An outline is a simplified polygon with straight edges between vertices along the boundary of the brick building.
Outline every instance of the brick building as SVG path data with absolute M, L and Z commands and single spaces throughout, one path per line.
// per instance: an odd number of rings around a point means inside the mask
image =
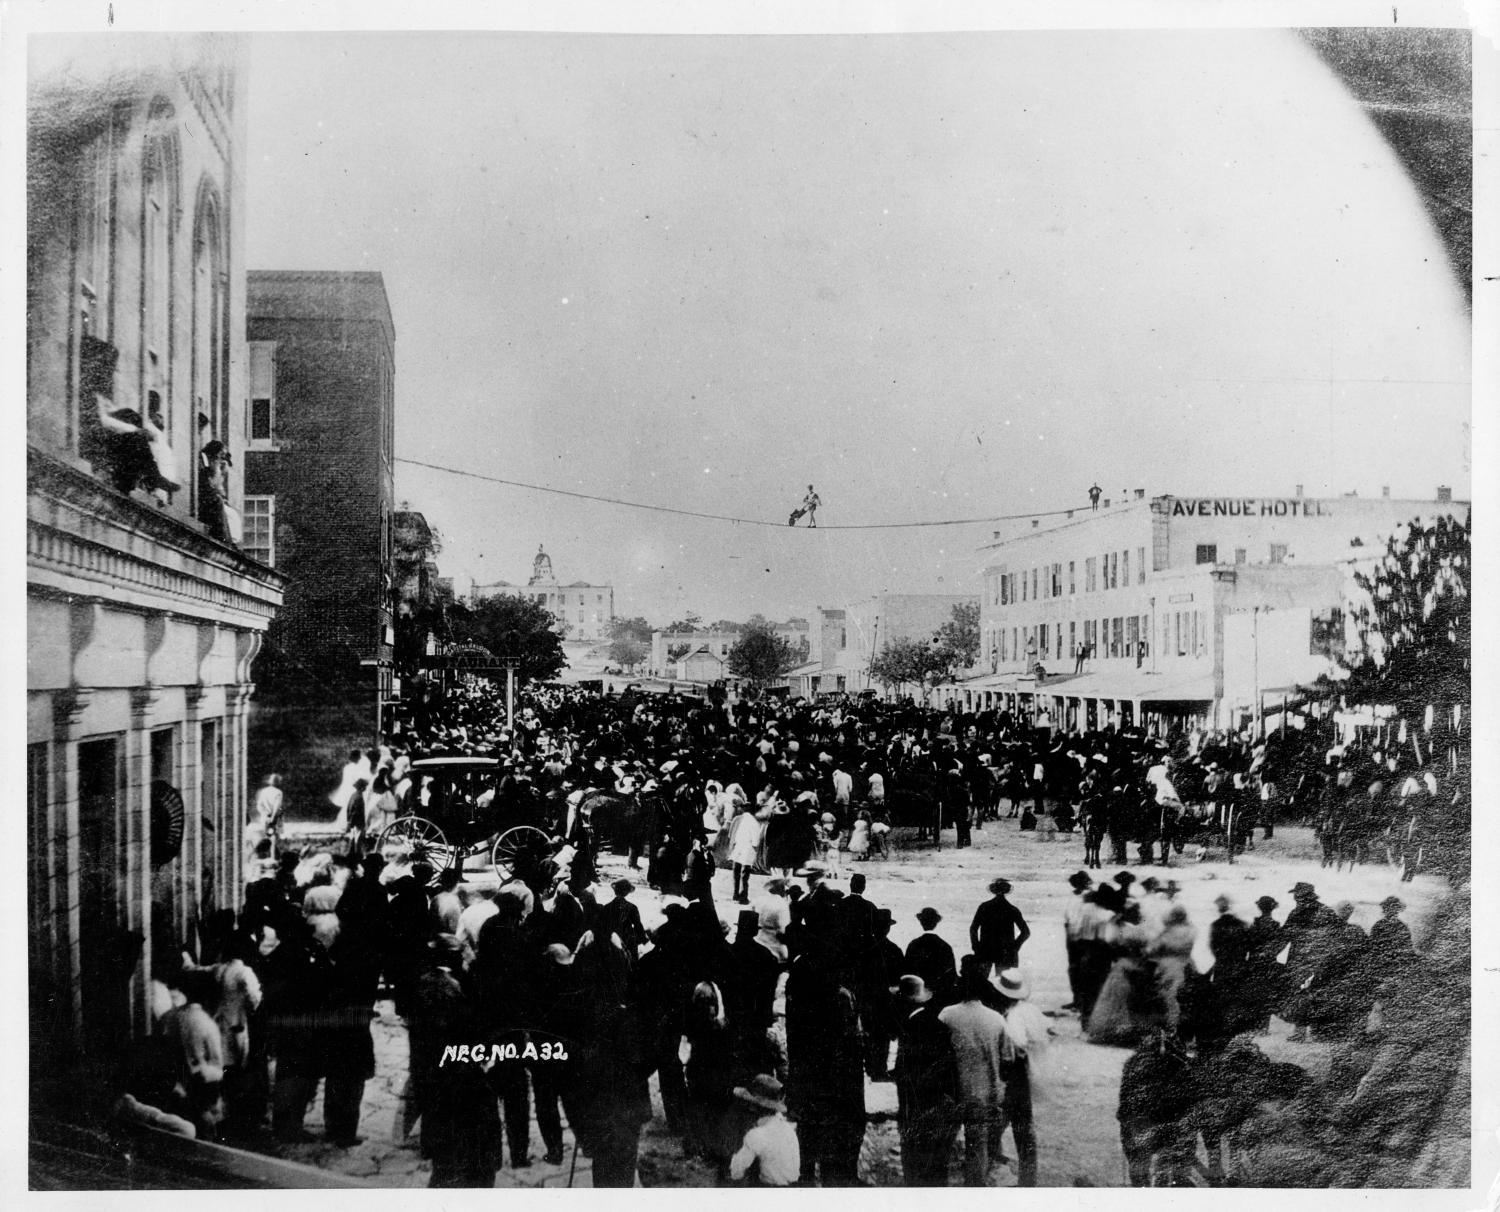
M 251 761 L 256 773 L 282 773 L 290 813 L 311 820 L 334 813 L 327 800 L 349 748 L 371 746 L 379 729 L 382 707 L 392 696 L 394 628 L 394 327 L 382 276 L 377 272 L 251 271 L 248 276 L 247 324 L 250 389 L 245 478 L 246 546 L 289 578 L 285 604 L 269 634 L 260 676 L 261 698 L 251 737 Z
M 242 252 L 244 109 L 241 46 L 234 38 L 32 37 L 28 146 L 26 834 L 32 1110 L 76 1113 L 107 1092 L 106 1066 L 152 1025 L 150 986 L 187 946 L 199 950 L 210 914 L 240 904 L 252 666 L 282 594 L 282 577 L 231 541 L 229 519 L 243 511 L 237 478 L 245 450 L 244 274 Z

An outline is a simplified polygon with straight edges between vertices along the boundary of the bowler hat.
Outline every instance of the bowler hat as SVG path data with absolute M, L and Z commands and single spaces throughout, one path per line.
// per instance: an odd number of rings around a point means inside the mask
M 909 974 L 900 977 L 898 995 L 904 1001 L 916 1004 L 922 1004 L 930 1001 L 933 996 L 932 992 L 927 987 L 922 977 Z
M 635 890 L 635 887 L 629 879 L 621 878 L 613 882 L 611 886 L 613 890 L 620 896 L 627 896 Z
M 925 928 L 929 928 L 935 925 L 943 919 L 941 913 L 934 908 L 929 906 L 922 909 L 915 915 L 920 924 Z
M 1002 894 L 1007 893 L 1011 890 L 1012 886 L 1010 882 L 1003 878 L 997 878 L 990 883 L 989 887 L 989 891 L 994 894 Z
M 784 1094 L 782 1084 L 773 1076 L 759 1073 L 749 1081 L 745 1087 L 734 1087 L 734 1095 L 743 1101 L 770 1111 L 785 1111 Z
M 1278 907 L 1279 903 L 1275 898 L 1268 896 L 1262 896 L 1255 901 L 1256 905 L 1264 912 L 1268 912 Z
M 1092 877 L 1087 874 L 1087 872 L 1080 870 L 1069 877 L 1068 881 L 1074 889 L 1082 889 L 1092 886 L 1093 882 Z
M 1405 904 L 1399 897 L 1392 895 L 1382 900 L 1381 905 L 1382 909 L 1393 906 L 1398 910 L 1406 908 Z
M 1315 896 L 1316 894 L 1314 886 L 1307 882 L 1297 882 L 1290 890 L 1293 895 L 1297 897 L 1308 896 Z

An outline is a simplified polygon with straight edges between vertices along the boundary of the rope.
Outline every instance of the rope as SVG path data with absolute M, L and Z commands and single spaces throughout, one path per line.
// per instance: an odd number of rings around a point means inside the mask
M 395 461 L 455 475 L 527 490 L 616 505 L 630 508 L 709 520 L 782 529 L 790 528 L 784 522 L 736 517 L 643 503 L 612 497 L 511 480 L 404 457 L 397 457 Z M 881 530 L 974 525 L 993 522 L 1057 516 L 1073 513 L 1084 507 L 1073 508 L 958 519 L 885 523 L 836 524 L 796 528 L 827 530 Z

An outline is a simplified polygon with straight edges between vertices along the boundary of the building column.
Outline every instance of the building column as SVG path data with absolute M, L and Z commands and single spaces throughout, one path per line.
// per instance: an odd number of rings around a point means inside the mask
M 53 864 L 48 877 L 53 881 L 57 948 L 54 958 L 54 974 L 58 981 L 57 993 L 68 1000 L 64 1011 L 69 1019 L 68 1029 L 58 1034 L 71 1036 L 76 1043 L 82 1042 L 81 954 L 79 945 L 80 921 L 79 787 L 78 744 L 92 692 L 84 689 L 72 689 L 55 693 L 51 699 L 54 717 L 54 755 L 58 769 L 54 781 L 56 793 L 49 817 L 49 833 L 58 861 Z
M 139 1037 L 150 1031 L 150 984 L 152 977 L 151 916 L 151 726 L 162 697 L 158 689 L 150 685 L 132 688 L 130 698 L 130 729 L 126 743 L 126 785 L 123 842 L 124 851 L 123 928 L 140 931 L 145 938 L 141 963 L 132 979 L 129 993 L 132 1036 Z
M 244 833 L 249 801 L 248 737 L 249 705 L 255 690 L 254 683 L 240 683 L 226 690 L 226 723 L 232 743 L 226 746 L 228 773 L 228 793 L 223 822 L 224 834 L 223 852 L 226 870 L 220 872 L 218 886 L 221 890 L 221 903 L 226 907 L 237 908 L 242 904 L 244 866 L 243 855 Z
M 181 876 L 178 892 L 178 920 L 175 924 L 181 943 L 186 946 L 192 943 L 193 915 L 198 908 L 201 891 L 201 855 L 203 803 L 202 794 L 203 759 L 202 740 L 203 704 L 209 688 L 201 684 L 187 686 L 185 693 L 185 711 L 182 745 L 182 792 L 185 808 L 185 817 L 182 847 L 179 855 Z

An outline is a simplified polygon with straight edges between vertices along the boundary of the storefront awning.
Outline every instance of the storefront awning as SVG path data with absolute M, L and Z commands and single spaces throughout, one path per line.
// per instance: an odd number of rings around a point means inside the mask
M 1215 699 L 1213 677 L 1208 674 L 1180 675 L 1106 671 L 1051 681 L 1034 687 L 1036 694 L 1068 698 L 1101 699 L 1147 702 L 1211 702 Z

